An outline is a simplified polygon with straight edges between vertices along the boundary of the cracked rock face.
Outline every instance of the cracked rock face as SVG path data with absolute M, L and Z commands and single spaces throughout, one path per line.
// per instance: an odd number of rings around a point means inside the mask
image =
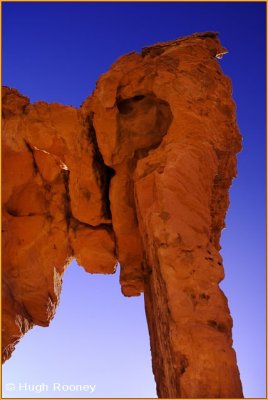
M 236 173 L 236 154 L 241 148 L 241 140 L 236 121 L 230 81 L 222 72 L 217 60 L 226 52 L 213 32 L 190 36 L 144 48 L 141 54 L 130 53 L 116 61 L 107 73 L 101 76 L 94 92 L 78 109 L 57 104 L 33 103 L 13 89 L 3 88 L 3 287 L 4 303 L 3 360 L 8 359 L 21 336 L 35 324 L 47 326 L 54 315 L 59 299 L 63 272 L 73 257 L 89 273 L 114 273 L 117 260 L 121 264 L 120 279 L 123 295 L 134 296 L 144 292 L 152 355 L 153 368 L 159 397 L 206 398 L 238 398 L 243 396 L 232 340 L 232 321 L 227 301 L 218 284 L 224 277 L 219 241 L 229 203 L 228 190 Z
M 114 239 L 109 208 L 109 201 L 104 202 L 103 198 L 108 184 L 106 169 L 97 151 L 89 119 L 83 118 L 80 111 L 75 108 L 40 102 L 30 105 L 28 99 L 13 89 L 3 88 L 3 142 L 2 146 L 3 168 L 3 288 L 4 294 L 3 359 L 8 359 L 18 340 L 33 324 L 47 326 L 54 315 L 59 301 L 63 272 L 73 257 L 90 273 L 114 273 L 116 263 Z

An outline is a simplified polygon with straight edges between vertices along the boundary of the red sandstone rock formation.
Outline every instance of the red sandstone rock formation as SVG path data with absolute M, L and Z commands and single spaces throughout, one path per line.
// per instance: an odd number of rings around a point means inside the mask
M 32 104 L 14 89 L 3 88 L 3 265 L 4 308 L 3 359 L 9 358 L 19 338 L 35 324 L 46 326 L 53 317 L 59 300 L 62 275 L 72 256 L 90 273 L 113 273 L 117 259 L 121 266 L 120 279 L 123 293 L 127 296 L 137 295 L 144 291 L 146 312 L 150 334 L 153 368 L 159 397 L 206 398 L 242 397 L 242 391 L 231 334 L 232 322 L 226 298 L 218 285 L 224 276 L 219 240 L 229 202 L 228 190 L 236 171 L 236 153 L 241 149 L 241 139 L 235 119 L 235 106 L 231 97 L 231 82 L 222 72 L 217 59 L 226 51 L 221 45 L 215 33 L 204 33 L 145 48 L 141 54 L 131 53 L 121 58 L 99 79 L 95 92 L 85 101 L 80 109 L 41 102 Z
M 108 191 L 109 180 L 107 170 L 98 151 L 95 135 L 88 119 L 83 117 L 80 111 L 75 108 L 40 102 L 30 105 L 28 99 L 13 89 L 3 88 L 3 141 L 2 145 L 3 169 L 3 191 L 2 195 L 3 209 L 3 291 L 4 295 L 3 350 L 3 359 L 8 359 L 18 340 L 33 324 L 47 326 L 54 315 L 60 296 L 62 274 L 73 256 L 90 273 L 113 273 L 116 264 L 114 239 L 109 208 Z

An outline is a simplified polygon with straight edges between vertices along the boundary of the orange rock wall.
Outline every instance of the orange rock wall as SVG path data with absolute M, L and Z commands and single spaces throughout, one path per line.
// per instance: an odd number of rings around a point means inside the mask
M 108 186 L 107 169 L 103 164 L 95 144 L 95 140 L 88 120 L 83 118 L 80 111 L 71 107 L 40 102 L 31 105 L 26 97 L 22 96 L 15 89 L 3 88 L 2 93 L 3 128 L 2 147 L 3 174 L 2 179 L 3 281 L 4 308 L 3 313 L 3 360 L 8 359 L 20 337 L 34 324 L 48 326 L 55 313 L 59 301 L 63 272 L 73 257 L 90 273 L 114 273 L 116 263 L 114 237 L 108 203 L 104 198 Z
M 14 89 L 3 88 L 3 255 L 4 309 L 3 359 L 8 359 L 17 341 L 34 324 L 46 326 L 53 317 L 59 300 L 62 276 L 66 266 L 73 256 L 89 273 L 113 273 L 117 259 L 121 264 L 120 279 L 123 294 L 130 297 L 144 292 L 146 312 L 150 336 L 153 367 L 159 397 L 208 398 L 242 397 L 242 390 L 234 351 L 232 347 L 232 322 L 227 301 L 218 284 L 224 277 L 219 241 L 229 203 L 228 190 L 236 171 L 236 154 L 241 148 L 241 139 L 235 119 L 235 106 L 232 100 L 230 80 L 222 72 L 217 58 L 226 52 L 214 33 L 198 34 L 145 48 L 141 54 L 130 53 L 116 61 L 107 73 L 101 76 L 94 92 L 79 109 L 40 102 L 31 105 L 26 97 L 22 96 Z

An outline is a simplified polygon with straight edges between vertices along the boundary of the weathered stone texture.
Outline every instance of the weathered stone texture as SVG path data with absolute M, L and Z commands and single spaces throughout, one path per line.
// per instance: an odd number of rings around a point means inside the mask
M 2 200 L 3 260 L 4 305 L 3 314 L 3 359 L 8 359 L 18 340 L 33 324 L 47 326 L 54 315 L 60 296 L 62 277 L 65 268 L 73 257 L 90 273 L 113 273 L 116 262 L 115 250 L 111 220 L 103 203 L 103 187 L 101 175 L 105 166 L 95 170 L 99 157 L 93 144 L 88 122 L 76 108 L 40 102 L 31 105 L 26 97 L 22 96 L 14 89 L 3 88 L 3 134 L 2 138 L 3 180 Z
M 229 203 L 228 190 L 236 173 L 236 154 L 241 148 L 241 137 L 237 127 L 230 79 L 224 76 L 217 60 L 226 52 L 214 33 L 198 34 L 145 48 L 140 54 L 130 53 L 116 61 L 107 73 L 101 76 L 94 92 L 79 109 L 40 102 L 32 104 L 14 89 L 3 88 L 3 241 L 4 320 L 3 359 L 7 359 L 21 336 L 34 324 L 46 326 L 53 317 L 58 303 L 63 272 L 72 257 L 89 273 L 113 273 L 117 259 L 121 265 L 120 280 L 125 296 L 144 294 L 151 345 L 153 368 L 159 397 L 208 398 L 242 397 L 242 390 L 234 351 L 232 347 L 232 321 L 226 298 L 218 285 L 224 276 L 219 240 Z

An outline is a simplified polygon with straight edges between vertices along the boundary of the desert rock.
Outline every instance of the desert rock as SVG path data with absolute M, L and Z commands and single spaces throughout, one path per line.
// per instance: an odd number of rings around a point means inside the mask
M 229 203 L 228 191 L 236 172 L 236 154 L 241 150 L 241 137 L 237 125 L 230 79 L 223 74 L 218 59 L 227 52 L 213 31 L 145 47 L 140 54 L 133 52 L 121 57 L 98 81 L 94 92 L 79 108 L 39 102 L 33 104 L 14 89 L 3 88 L 3 212 L 3 285 L 4 305 L 3 360 L 8 359 L 20 337 L 35 324 L 47 326 L 54 315 L 59 301 L 63 272 L 73 257 L 89 273 L 114 273 L 117 261 L 120 265 L 120 280 L 124 296 L 134 296 L 144 292 L 152 355 L 152 361 L 158 396 L 164 398 L 239 398 L 243 396 L 235 352 L 232 346 L 232 321 L 227 300 L 218 285 L 224 277 L 223 261 L 220 252 L 220 237 Z

